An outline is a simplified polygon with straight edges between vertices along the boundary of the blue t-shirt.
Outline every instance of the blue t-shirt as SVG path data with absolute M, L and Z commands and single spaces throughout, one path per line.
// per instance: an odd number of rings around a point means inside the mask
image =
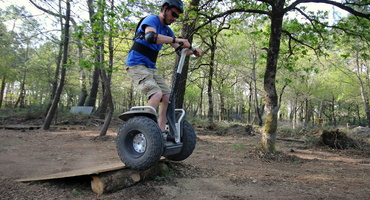
M 174 33 L 173 32 L 168 25 L 163 25 L 157 15 L 148 15 L 142 22 L 139 27 L 137 31 L 137 33 L 141 32 L 145 32 L 145 27 L 148 26 L 152 27 L 156 29 L 156 33 L 167 36 L 174 37 Z M 128 55 L 128 57 L 126 61 L 126 65 L 129 66 L 140 65 L 144 65 L 148 67 L 149 68 L 156 69 L 156 63 L 153 62 L 147 57 L 134 50 L 131 50 Z M 145 39 L 136 39 L 136 42 L 138 42 L 152 49 L 157 51 L 161 50 L 163 45 L 161 44 L 152 44 L 148 43 Z

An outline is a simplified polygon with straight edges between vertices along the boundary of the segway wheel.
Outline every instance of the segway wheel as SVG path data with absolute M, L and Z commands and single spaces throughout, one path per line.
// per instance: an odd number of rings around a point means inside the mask
M 161 134 L 161 130 L 155 121 L 147 117 L 142 116 L 138 116 L 130 119 L 125 122 L 121 127 L 118 134 L 116 142 L 117 151 L 120 158 L 123 163 L 128 167 L 135 170 L 145 170 L 151 167 L 160 160 L 163 150 L 163 139 Z
M 183 133 L 181 137 L 181 140 L 183 144 L 181 151 L 177 154 L 166 156 L 167 159 L 175 161 L 180 161 L 184 160 L 190 156 L 195 148 L 196 144 L 196 137 L 195 132 L 192 126 L 188 121 L 184 120 L 183 123 Z

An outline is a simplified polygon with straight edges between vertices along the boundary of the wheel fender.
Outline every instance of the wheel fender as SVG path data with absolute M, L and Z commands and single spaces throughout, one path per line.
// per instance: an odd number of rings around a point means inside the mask
M 157 118 L 156 114 L 153 113 L 149 111 L 140 111 L 137 110 L 133 111 L 128 111 L 119 115 L 119 118 L 124 121 L 126 121 L 131 118 L 137 116 L 144 116 L 149 118 L 155 121 L 156 122 L 157 122 Z

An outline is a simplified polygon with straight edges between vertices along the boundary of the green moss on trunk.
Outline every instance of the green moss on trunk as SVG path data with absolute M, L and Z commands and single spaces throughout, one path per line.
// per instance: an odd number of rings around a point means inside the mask
M 275 153 L 276 149 L 275 144 L 276 140 L 277 122 L 277 117 L 272 114 L 270 114 L 266 116 L 266 121 L 261 141 L 262 147 L 266 152 L 271 153 Z

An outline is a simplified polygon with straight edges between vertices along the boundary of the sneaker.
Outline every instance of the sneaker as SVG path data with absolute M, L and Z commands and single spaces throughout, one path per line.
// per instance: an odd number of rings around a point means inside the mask
M 175 136 L 171 135 L 167 135 L 167 139 L 165 140 L 170 141 L 172 141 L 170 142 L 176 143 Z
M 169 136 L 169 131 L 168 130 L 164 130 L 163 132 L 162 130 L 162 135 L 164 140 L 167 141 L 167 137 Z
M 171 135 L 169 131 L 168 130 L 164 130 L 163 132 L 162 130 L 162 135 L 165 141 L 170 141 L 176 143 L 175 136 Z

